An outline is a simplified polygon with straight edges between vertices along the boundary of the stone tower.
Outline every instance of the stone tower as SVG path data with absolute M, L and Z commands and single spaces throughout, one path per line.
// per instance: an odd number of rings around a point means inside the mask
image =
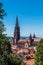
M 14 33 L 14 44 L 18 44 L 17 43 L 20 38 L 20 28 L 18 22 L 18 17 L 16 17 L 16 23 Z

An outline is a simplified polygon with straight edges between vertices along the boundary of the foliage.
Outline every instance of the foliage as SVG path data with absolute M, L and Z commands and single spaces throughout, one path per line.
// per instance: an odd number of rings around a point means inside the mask
M 8 51 L 9 49 L 8 49 L 8 46 L 10 48 L 11 47 L 9 43 L 9 41 L 5 34 L 2 33 L 5 31 L 5 28 L 3 23 L 2 20 L 6 14 L 5 14 L 5 10 L 2 8 L 3 7 L 3 4 L 2 3 L 0 3 L 0 54 L 2 56 L 3 54 L 6 53 L 6 49 Z M 9 45 L 9 46 L 8 45 Z M 9 46 L 10 46 L 10 47 Z M 8 53 L 8 52 L 7 52 Z
M 12 56 L 11 53 L 11 46 L 9 40 L 5 34 L 2 33 L 6 30 L 5 29 L 4 25 L 2 21 L 2 20 L 6 14 L 4 9 L 2 8 L 3 4 L 1 2 L 0 4 L 0 65 L 25 65 L 25 64 L 22 59 L 15 56 Z
M 0 53 L 2 56 L 5 52 L 6 53 L 7 50 L 7 53 L 11 51 L 11 46 L 9 41 L 7 37 L 5 36 L 7 35 L 1 34 L 0 35 Z
M 5 59 L 4 61 L 5 55 L 10 54 L 11 48 L 11 44 L 10 46 L 9 40 L 6 36 L 6 35 L 2 33 L 6 30 L 5 29 L 4 25 L 2 21 L 2 20 L 6 14 L 4 9 L 2 8 L 3 4 L 1 2 L 0 5 L 0 65 L 5 65 Z
M 43 43 L 43 39 L 41 39 L 40 43 Z
M 8 61 L 8 65 L 22 65 L 22 59 L 15 56 L 11 57 L 13 56 L 9 56 L 8 58 L 9 60 Z
M 0 3 L 0 19 L 1 19 L 5 18 L 3 17 L 7 15 L 5 11 L 2 7 L 4 6 L 2 5 L 4 4 Z
M 41 42 L 36 46 L 36 52 L 35 57 L 35 61 L 34 65 L 43 65 L 43 41 L 42 43 L 43 40 L 39 41 Z
M 23 62 L 22 58 L 18 58 L 17 56 L 12 56 L 11 54 L 7 54 L 2 57 L 4 58 L 1 58 L 0 63 L 0 65 L 27 65 Z
M 4 16 L 6 16 L 6 12 L 5 11 L 2 7 L 4 6 L 2 5 L 4 4 L 0 3 L 0 34 L 2 34 L 5 30 L 4 25 L 2 20 L 4 19 Z
M 4 25 L 2 21 L 0 21 L 0 34 L 2 34 L 5 30 Z

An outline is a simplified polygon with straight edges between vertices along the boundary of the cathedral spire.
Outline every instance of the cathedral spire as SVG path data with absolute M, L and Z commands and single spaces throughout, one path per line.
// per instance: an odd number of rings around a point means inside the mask
M 19 27 L 18 20 L 18 16 L 16 16 L 16 27 Z
M 14 31 L 14 44 L 18 44 L 17 43 L 20 38 L 20 28 L 18 22 L 18 16 L 16 16 L 16 23 Z
M 33 35 L 33 38 L 36 38 L 35 32 Z

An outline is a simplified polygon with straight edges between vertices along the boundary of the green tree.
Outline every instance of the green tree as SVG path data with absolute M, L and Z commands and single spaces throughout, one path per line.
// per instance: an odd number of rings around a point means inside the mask
M 4 25 L 2 21 L 0 21 L 0 34 L 2 34 L 5 30 Z
M 5 18 L 3 17 L 7 15 L 4 9 L 3 10 L 3 5 L 4 4 L 0 3 L 0 19 L 1 19 Z
M 4 52 L 5 53 L 8 47 L 8 44 L 10 47 L 9 41 L 5 34 L 2 33 L 5 31 L 4 23 L 3 25 L 2 19 L 4 19 L 4 17 L 6 14 L 4 8 L 3 10 L 3 5 L 4 4 L 0 3 L 0 53 L 2 56 Z M 8 48 L 8 50 L 9 50 L 9 49 Z
M 25 64 L 22 59 L 17 57 L 18 56 L 12 56 L 11 51 L 11 46 L 9 42 L 9 40 L 5 34 L 2 33 L 6 30 L 5 29 L 4 25 L 2 21 L 3 21 L 4 17 L 6 14 L 4 9 L 2 8 L 3 4 L 1 2 L 0 4 L 0 65 L 25 65 Z
M 4 30 L 4 25 L 2 21 L 4 19 L 4 15 L 5 17 L 7 15 L 4 9 L 3 10 L 3 5 L 4 4 L 0 3 L 0 33 L 2 33 L 5 29 Z
M 4 25 L 2 21 L 4 18 L 5 15 L 6 17 L 6 13 L 4 9 L 3 10 L 3 5 L 4 4 L 0 3 L 0 34 L 2 34 L 5 30 Z
M 5 65 L 5 61 L 7 60 L 4 60 L 5 56 L 5 55 L 9 54 L 11 50 L 11 46 L 9 42 L 9 40 L 5 34 L 2 33 L 6 30 L 5 29 L 3 22 L 4 16 L 6 15 L 5 11 L 2 7 L 4 6 L 2 5 L 4 4 L 0 3 L 0 65 Z
M 41 39 L 40 43 L 36 46 L 36 52 L 35 57 L 35 61 L 34 65 L 43 65 L 43 43 Z
M 25 65 L 27 64 L 23 62 L 22 58 L 19 57 L 15 55 L 12 56 L 11 54 L 6 56 L 5 57 L 7 64 L 8 65 Z

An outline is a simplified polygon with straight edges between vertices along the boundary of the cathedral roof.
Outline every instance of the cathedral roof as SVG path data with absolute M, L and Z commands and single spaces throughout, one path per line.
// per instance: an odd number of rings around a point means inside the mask
M 17 42 L 20 43 L 29 43 L 31 41 L 28 39 L 21 39 Z M 41 40 L 41 38 L 33 38 L 35 42 L 40 42 Z
M 20 43 L 25 43 L 31 41 L 28 39 L 21 39 L 17 42 Z
M 41 40 L 41 38 L 33 38 L 35 42 L 40 42 Z

